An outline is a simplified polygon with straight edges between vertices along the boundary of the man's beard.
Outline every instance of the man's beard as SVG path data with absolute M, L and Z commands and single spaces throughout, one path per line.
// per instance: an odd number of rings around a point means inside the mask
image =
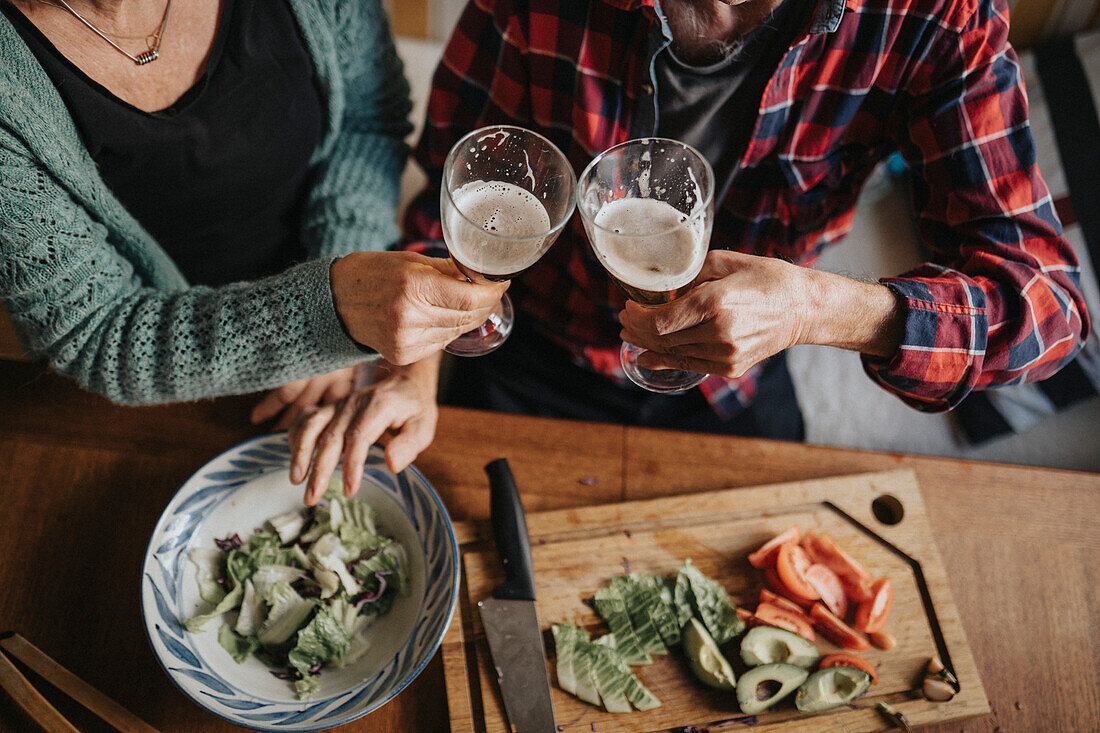
M 743 41 L 771 12 L 779 3 L 754 0 L 733 6 L 732 11 L 737 15 L 736 32 L 732 35 L 716 35 L 716 30 L 724 25 L 716 0 L 663 0 L 660 5 L 667 16 L 673 39 L 672 48 L 677 57 L 690 64 L 703 65 L 714 63 L 735 53 L 741 48 Z

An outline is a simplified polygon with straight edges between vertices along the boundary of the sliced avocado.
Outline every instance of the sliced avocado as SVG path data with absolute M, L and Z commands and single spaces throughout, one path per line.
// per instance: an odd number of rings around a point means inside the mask
M 758 626 L 749 630 L 741 640 L 741 656 L 746 665 L 753 666 L 775 663 L 785 663 L 809 669 L 818 659 L 821 654 L 813 643 L 793 632 L 770 626 Z
M 688 657 L 692 671 L 701 682 L 713 688 L 731 690 L 735 689 L 736 678 L 733 669 L 701 622 L 692 617 L 683 629 L 682 638 L 683 648 Z
M 819 670 L 812 674 L 800 687 L 795 697 L 795 705 L 800 712 L 818 712 L 832 709 L 847 704 L 865 692 L 871 684 L 871 675 L 864 671 L 853 667 L 837 666 Z
M 557 661 L 557 670 L 558 683 L 562 690 L 571 694 L 577 695 L 576 677 L 574 669 L 574 658 L 576 654 L 577 646 L 574 634 L 575 627 L 561 623 L 552 625 L 552 631 L 555 644 L 555 650 Z M 587 634 L 578 629 L 585 636 L 587 641 Z
M 665 654 L 668 650 L 649 611 L 650 597 L 646 587 L 632 575 L 618 576 L 612 579 L 612 586 L 618 589 L 625 602 L 627 612 L 633 626 L 634 631 L 639 641 L 642 651 L 652 654 Z
M 736 686 L 737 698 L 742 712 L 749 715 L 761 713 L 790 694 L 807 680 L 808 670 L 795 665 L 779 663 L 773 663 L 752 668 L 742 675 Z
M 629 676 L 622 674 L 618 655 L 605 635 L 592 642 L 581 642 L 581 652 L 590 655 L 593 676 L 601 699 L 608 712 L 631 712 L 632 709 L 625 693 Z
M 672 605 L 671 591 L 666 599 L 663 593 L 664 589 L 656 577 L 651 575 L 634 573 L 629 576 L 637 581 L 644 590 L 648 600 L 647 610 L 666 645 L 671 646 L 680 643 L 680 631 L 681 625 L 677 622 Z
M 633 628 L 625 600 L 619 590 L 613 586 L 598 589 L 594 595 L 594 601 L 597 612 L 607 623 L 615 639 L 616 647 L 628 665 L 651 664 L 653 659 L 644 650 Z
M 684 594 L 689 600 L 692 611 L 704 624 L 716 643 L 723 644 L 729 641 L 744 630 L 745 624 L 738 615 L 726 589 L 716 580 L 705 575 L 694 566 L 690 558 L 684 560 L 678 575 L 686 578 L 688 587 Z

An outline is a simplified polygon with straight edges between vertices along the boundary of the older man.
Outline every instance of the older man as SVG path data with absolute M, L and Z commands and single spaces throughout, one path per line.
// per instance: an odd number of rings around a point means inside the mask
M 974 389 L 1045 378 L 1074 356 L 1088 328 L 1076 267 L 1035 160 L 1025 97 L 1014 53 L 1009 44 L 1006 0 L 593 0 L 472 0 L 462 16 L 436 73 L 418 159 L 432 183 L 412 209 L 407 228 L 415 250 L 441 238 L 438 210 L 440 171 L 449 148 L 468 130 L 495 122 L 527 126 L 555 141 L 579 171 L 602 150 L 631 138 L 658 135 L 690 142 L 713 164 L 718 192 L 711 250 L 694 291 L 675 303 L 651 310 L 626 302 L 592 255 L 578 220 L 539 263 L 512 283 L 518 330 L 498 353 L 459 361 L 446 399 L 454 403 L 541 414 L 801 439 L 801 418 L 781 353 L 795 343 L 825 344 L 860 351 L 869 376 L 919 410 L 948 410 Z M 913 204 L 930 261 L 905 274 L 873 284 L 803 268 L 848 232 L 861 185 L 877 163 L 897 149 L 910 166 Z M 624 383 L 617 364 L 620 338 L 650 349 L 648 367 L 676 366 L 715 375 L 685 396 L 654 395 Z

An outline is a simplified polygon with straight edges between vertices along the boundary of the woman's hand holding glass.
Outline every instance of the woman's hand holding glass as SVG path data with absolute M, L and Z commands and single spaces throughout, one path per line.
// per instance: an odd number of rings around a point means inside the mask
M 482 323 L 498 304 L 508 283 L 469 283 L 451 261 L 407 252 L 355 252 L 341 258 L 332 265 L 330 276 L 334 305 L 349 335 L 357 342 L 375 350 L 387 361 L 395 365 L 407 365 L 434 354 L 460 335 Z
M 564 154 L 547 138 L 524 128 L 502 125 L 474 129 L 453 145 L 444 163 L 440 197 L 442 230 L 452 260 L 473 283 L 509 281 L 536 263 L 555 241 L 573 213 L 576 178 Z M 513 327 L 513 309 L 506 294 L 485 322 L 447 345 L 446 352 L 460 356 L 481 356 L 501 347 Z

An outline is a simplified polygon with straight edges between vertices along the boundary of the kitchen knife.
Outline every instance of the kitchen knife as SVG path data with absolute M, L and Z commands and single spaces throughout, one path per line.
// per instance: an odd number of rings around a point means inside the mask
M 542 636 L 536 613 L 531 550 L 524 512 L 513 477 L 506 459 L 500 458 L 484 467 L 489 477 L 491 526 L 498 554 L 504 568 L 506 580 L 493 591 L 492 596 L 477 603 L 486 634 L 511 730 L 517 733 L 548 733 L 556 730 Z

